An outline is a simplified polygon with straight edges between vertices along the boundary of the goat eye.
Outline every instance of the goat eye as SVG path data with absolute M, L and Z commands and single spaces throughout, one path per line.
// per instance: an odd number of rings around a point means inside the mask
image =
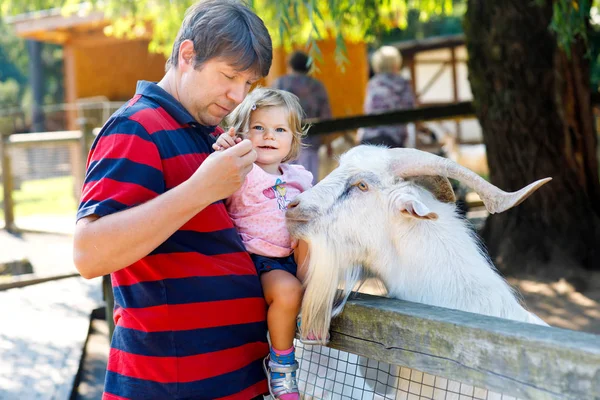
M 356 185 L 361 191 L 366 192 L 368 189 L 368 185 L 363 181 L 361 181 L 356 184 Z

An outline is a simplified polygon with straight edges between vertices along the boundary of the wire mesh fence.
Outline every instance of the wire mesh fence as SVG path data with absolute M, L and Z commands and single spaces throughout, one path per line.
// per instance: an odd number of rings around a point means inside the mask
M 518 400 L 517 398 L 470 385 L 443 377 L 432 375 L 402 366 L 388 364 L 347 352 L 322 346 L 305 345 L 296 340 L 296 354 L 300 367 L 297 377 L 300 391 L 303 399 L 308 400 L 423 400 L 427 399 L 436 400 Z

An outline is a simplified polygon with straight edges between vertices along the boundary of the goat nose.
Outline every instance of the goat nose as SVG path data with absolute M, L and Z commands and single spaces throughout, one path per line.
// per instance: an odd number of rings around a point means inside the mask
M 298 202 L 300 201 L 296 199 L 292 201 L 287 205 L 287 209 L 292 209 L 298 206 L 300 202 Z

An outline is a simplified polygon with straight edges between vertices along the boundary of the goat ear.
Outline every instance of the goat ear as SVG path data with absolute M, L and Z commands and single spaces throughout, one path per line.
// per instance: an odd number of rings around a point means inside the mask
M 425 204 L 415 197 L 411 196 L 403 196 L 398 198 L 396 202 L 398 209 L 403 215 L 414 218 L 418 219 L 433 220 L 437 220 L 438 215 L 430 210 Z

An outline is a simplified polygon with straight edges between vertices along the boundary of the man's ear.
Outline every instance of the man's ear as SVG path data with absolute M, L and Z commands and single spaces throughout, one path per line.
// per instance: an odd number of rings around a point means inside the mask
M 192 41 L 188 39 L 183 41 L 180 45 L 179 49 L 179 53 L 178 66 L 184 69 L 193 68 L 195 55 L 194 49 L 194 45 Z
M 438 215 L 430 210 L 428 207 L 415 196 L 411 195 L 402 195 L 396 199 L 395 204 L 397 210 L 402 214 L 406 216 L 418 219 L 432 220 L 436 220 L 438 217 Z

